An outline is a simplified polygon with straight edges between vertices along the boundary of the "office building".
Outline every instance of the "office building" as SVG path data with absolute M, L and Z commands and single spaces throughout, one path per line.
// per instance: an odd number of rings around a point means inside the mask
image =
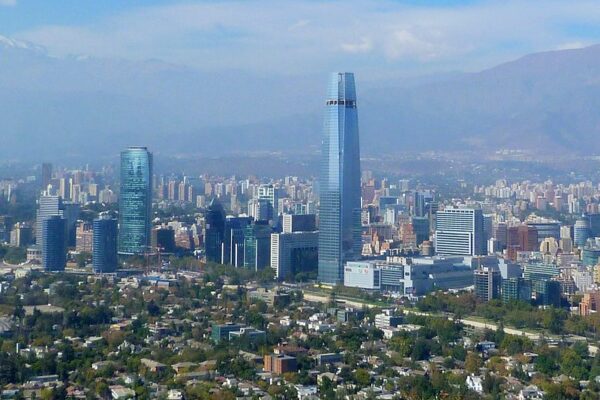
M 225 235 L 225 218 L 226 220 L 225 212 L 221 203 L 214 199 L 213 199 L 210 204 L 205 215 L 205 220 L 206 224 L 205 229 L 205 244 L 206 260 L 209 262 L 221 263 L 221 251 L 222 245 Z
M 589 232 L 591 237 L 600 237 L 600 214 L 594 213 L 596 214 L 588 214 L 587 216 L 589 227 Z
M 482 211 L 478 209 L 456 208 L 450 208 L 437 212 L 436 227 L 436 254 L 443 255 L 483 255 L 487 253 L 486 244 L 483 230 L 484 226 Z
M 538 262 L 530 262 L 525 265 L 524 274 L 525 278 L 533 281 L 538 280 L 550 279 L 559 276 L 560 272 L 558 268 L 555 264 Z
M 76 247 L 76 236 L 77 226 L 80 214 L 80 204 L 72 202 L 62 202 L 62 215 L 65 220 L 66 228 L 66 235 L 67 247 Z
M 537 232 L 538 244 L 542 242 L 545 238 L 553 238 L 558 241 L 560 238 L 560 222 L 551 220 L 537 219 L 535 220 L 526 222 L 526 225 L 535 228 Z
M 279 198 L 277 190 L 273 185 L 261 185 L 258 189 L 258 194 L 257 199 L 259 203 L 265 204 L 265 207 L 267 215 L 263 216 L 262 208 L 260 208 L 261 212 L 257 219 L 260 220 L 277 221 L 279 214 Z
M 93 249 L 93 223 L 86 222 L 82 221 L 78 221 L 76 231 L 76 244 L 75 249 L 79 252 L 92 253 Z
M 344 282 L 343 271 L 345 262 L 358 259 L 362 253 L 361 232 L 361 184 L 359 138 L 354 75 L 350 73 L 336 73 L 331 76 L 326 103 L 326 113 L 322 146 L 321 172 L 319 188 L 320 194 L 318 264 L 318 280 L 325 283 L 334 284 Z
M 283 214 L 283 225 L 282 229 L 283 233 L 288 233 L 306 231 L 316 231 L 316 216 L 313 214 Z
M 255 221 L 255 222 L 246 226 L 244 236 L 244 267 L 254 270 L 258 270 L 270 266 L 271 246 L 271 238 L 272 230 L 267 221 Z
M 211 333 L 211 337 L 213 341 L 217 344 L 223 340 L 229 340 L 229 336 L 230 332 L 238 331 L 245 326 L 237 324 L 231 323 L 227 323 L 225 324 L 212 324 Z
M 43 234 L 42 230 L 43 226 L 43 221 L 53 216 L 63 216 L 63 204 L 62 199 L 58 196 L 42 194 L 38 200 L 38 207 L 36 221 L 36 243 L 41 249 L 43 246 Z
M 437 288 L 443 290 L 464 288 L 473 285 L 473 272 L 471 266 L 464 257 L 445 258 L 441 257 L 420 257 L 416 258 L 396 257 L 388 257 L 387 261 L 358 261 L 346 263 L 344 275 L 344 286 L 400 294 L 408 296 L 422 296 Z
M 227 216 L 225 221 L 224 236 L 221 247 L 221 264 L 229 264 L 238 267 L 244 266 L 244 232 L 247 226 L 251 224 L 251 217 L 239 217 Z
M 110 216 L 108 213 L 103 213 L 98 218 L 93 221 L 93 269 L 95 273 L 108 273 L 116 271 L 118 267 L 117 249 L 118 231 L 118 221 Z
M 151 232 L 151 245 L 152 249 L 157 251 L 161 253 L 174 253 L 176 250 L 175 232 L 173 228 L 161 226 L 153 228 Z
M 506 222 L 499 222 L 493 225 L 492 232 L 492 238 L 496 240 L 498 249 L 501 250 L 505 249 L 507 245 L 507 230 L 508 230 Z
M 582 250 L 582 264 L 587 267 L 593 266 L 599 263 L 600 253 L 600 238 L 593 239 L 595 240 L 590 239 L 588 240 Z
M 11 232 L 14 226 L 14 222 L 12 217 L 8 215 L 0 215 L 0 242 L 5 243 L 10 243 L 11 237 Z
M 537 251 L 539 247 L 537 230 L 534 226 L 526 225 L 521 225 L 517 226 L 509 227 L 507 231 L 507 255 L 510 260 L 516 260 L 518 252 Z
M 417 246 L 421 245 L 424 241 L 429 240 L 429 232 L 430 228 L 429 219 L 426 217 L 413 217 L 411 220 L 413 231 L 415 235 L 415 240 Z
M 502 281 L 500 271 L 494 268 L 488 267 L 484 267 L 474 271 L 474 279 L 475 293 L 476 297 L 482 301 L 487 301 L 501 297 L 500 296 L 500 290 Z
M 295 277 L 296 274 L 303 273 L 308 275 L 313 274 L 317 270 L 318 262 L 319 231 L 311 232 L 275 233 L 271 234 L 271 259 L 270 266 L 274 269 L 277 280 L 287 280 Z
M 152 197 L 153 155 L 144 147 L 131 147 L 121 152 L 119 206 L 119 238 L 118 245 L 119 253 L 126 255 L 143 254 L 149 251 L 151 240 Z
M 292 372 L 297 372 L 297 360 L 295 357 L 284 354 L 269 354 L 264 356 L 264 365 L 263 370 L 266 372 L 270 372 L 277 375 L 281 375 L 285 373 Z
M 516 300 L 521 301 L 530 302 L 532 297 L 532 292 L 531 281 L 525 279 L 520 277 L 511 277 L 513 278 L 503 279 L 502 282 L 502 299 L 504 303 Z
M 10 233 L 10 242 L 11 246 L 18 247 L 25 247 L 33 242 L 33 230 L 29 224 L 23 223 L 16 223 Z
M 552 306 L 557 308 L 561 306 L 561 287 L 560 282 L 554 280 L 546 279 L 532 281 L 532 285 L 534 296 L 536 300 L 536 304 L 546 306 Z
M 589 220 L 585 218 L 580 218 L 575 222 L 574 229 L 574 245 L 580 248 L 584 247 L 589 237 L 590 237 Z
M 43 191 L 46 191 L 52 179 L 52 172 L 53 168 L 51 163 L 43 163 L 41 167 L 41 187 Z
M 42 266 L 47 271 L 64 271 L 66 264 L 66 255 L 67 251 L 65 233 L 66 235 L 66 220 L 58 215 L 54 215 L 47 218 L 43 219 L 42 226 Z
M 271 204 L 269 200 L 263 199 L 254 198 L 248 201 L 248 215 L 253 218 L 257 221 L 269 221 L 273 216 L 273 209 Z

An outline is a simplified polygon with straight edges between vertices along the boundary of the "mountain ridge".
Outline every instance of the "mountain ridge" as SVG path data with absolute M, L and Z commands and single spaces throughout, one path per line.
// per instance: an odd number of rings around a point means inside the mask
M 242 71 L 203 71 L 158 60 L 136 61 L 79 56 L 52 57 L 37 45 L 0 37 L 0 105 L 1 135 L 4 141 L 0 154 L 4 157 L 52 158 L 60 154 L 101 155 L 116 154 L 120 148 L 132 143 L 141 143 L 165 153 L 221 154 L 248 151 L 318 151 L 320 145 L 322 109 L 327 73 L 320 79 L 310 76 L 260 75 Z M 475 73 L 450 73 L 419 79 L 401 79 L 363 83 L 357 74 L 361 147 L 364 154 L 418 151 L 518 149 L 560 153 L 595 154 L 600 152 L 600 142 L 594 140 L 600 133 L 600 70 L 600 44 L 585 48 L 534 53 Z

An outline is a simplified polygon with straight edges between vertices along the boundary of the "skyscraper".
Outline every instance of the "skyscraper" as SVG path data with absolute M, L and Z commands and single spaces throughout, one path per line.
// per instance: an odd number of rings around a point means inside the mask
M 128 255 L 135 254 L 141 254 L 149 250 L 150 242 L 152 199 L 152 187 L 153 159 L 152 154 L 144 147 L 131 147 L 121 152 L 120 186 L 119 203 L 119 253 Z
M 49 185 L 52 178 L 52 170 L 53 168 L 51 163 L 43 163 L 41 169 L 41 186 L 43 191 L 47 190 L 48 186 Z
M 63 216 L 64 206 L 60 196 L 55 196 L 42 194 L 38 201 L 38 206 L 36 222 L 36 243 L 40 249 L 43 249 L 43 221 L 53 216 Z
M 205 244 L 206 260 L 210 262 L 221 263 L 221 250 L 225 235 L 225 212 L 222 205 L 217 200 L 213 199 L 207 210 L 205 217 L 206 226 L 205 229 Z
M 66 261 L 66 255 L 67 251 L 66 246 L 66 240 L 65 236 L 66 232 L 66 220 L 58 215 L 53 215 L 43 220 L 42 225 L 42 235 L 43 239 L 42 250 L 42 266 L 47 271 L 62 271 L 65 269 Z
M 118 264 L 117 253 L 117 236 L 118 238 L 117 220 L 113 218 L 108 214 L 101 214 L 99 218 L 93 221 L 93 268 L 95 273 L 101 273 L 114 272 L 117 268 Z
M 319 242 L 318 259 L 318 278 L 321 282 L 334 284 L 343 282 L 343 266 L 346 261 L 358 259 L 361 254 L 361 215 L 360 158 L 358 124 L 354 75 L 350 73 L 334 73 L 330 80 L 326 103 L 326 111 L 322 149 L 320 184 Z

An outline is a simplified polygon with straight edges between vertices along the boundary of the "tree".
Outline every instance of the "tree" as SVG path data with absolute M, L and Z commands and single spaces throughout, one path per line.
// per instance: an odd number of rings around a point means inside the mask
M 430 353 L 430 349 L 428 343 L 425 339 L 419 338 L 415 343 L 411 352 L 411 358 L 413 361 L 424 360 L 428 358 Z
M 335 394 L 334 387 L 332 381 L 326 376 L 321 379 L 321 384 L 320 384 L 318 389 L 320 398 L 326 400 L 335 400 Z
M 148 303 L 147 308 L 148 314 L 153 317 L 155 317 L 160 316 L 160 307 L 153 301 L 155 300 L 152 300 Z
M 369 373 L 366 369 L 360 368 L 354 372 L 354 380 L 356 384 L 362 387 L 364 387 L 369 386 L 371 382 L 371 378 Z
M 474 353 L 470 353 L 466 356 L 465 363 L 465 369 L 470 373 L 478 373 L 480 368 L 482 367 L 483 363 L 482 359 L 476 354 Z

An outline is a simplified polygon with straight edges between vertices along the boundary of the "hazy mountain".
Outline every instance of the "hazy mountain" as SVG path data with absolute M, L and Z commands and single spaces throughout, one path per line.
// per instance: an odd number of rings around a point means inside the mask
M 0 37 L 0 155 L 6 158 L 59 158 L 64 155 L 104 156 L 130 144 L 146 144 L 156 152 L 199 153 L 211 155 L 227 152 L 273 150 L 306 152 L 317 150 L 320 142 L 322 107 L 327 75 L 296 78 L 268 75 L 261 76 L 239 71 L 205 72 L 157 61 L 136 62 L 79 57 L 55 58 L 36 45 Z M 600 151 L 600 119 L 600 45 L 582 49 L 533 54 L 476 74 L 448 74 L 419 79 L 363 84 L 358 75 L 359 113 L 362 146 L 365 153 L 376 151 L 394 152 L 418 149 L 436 149 L 521 148 L 592 153 Z

